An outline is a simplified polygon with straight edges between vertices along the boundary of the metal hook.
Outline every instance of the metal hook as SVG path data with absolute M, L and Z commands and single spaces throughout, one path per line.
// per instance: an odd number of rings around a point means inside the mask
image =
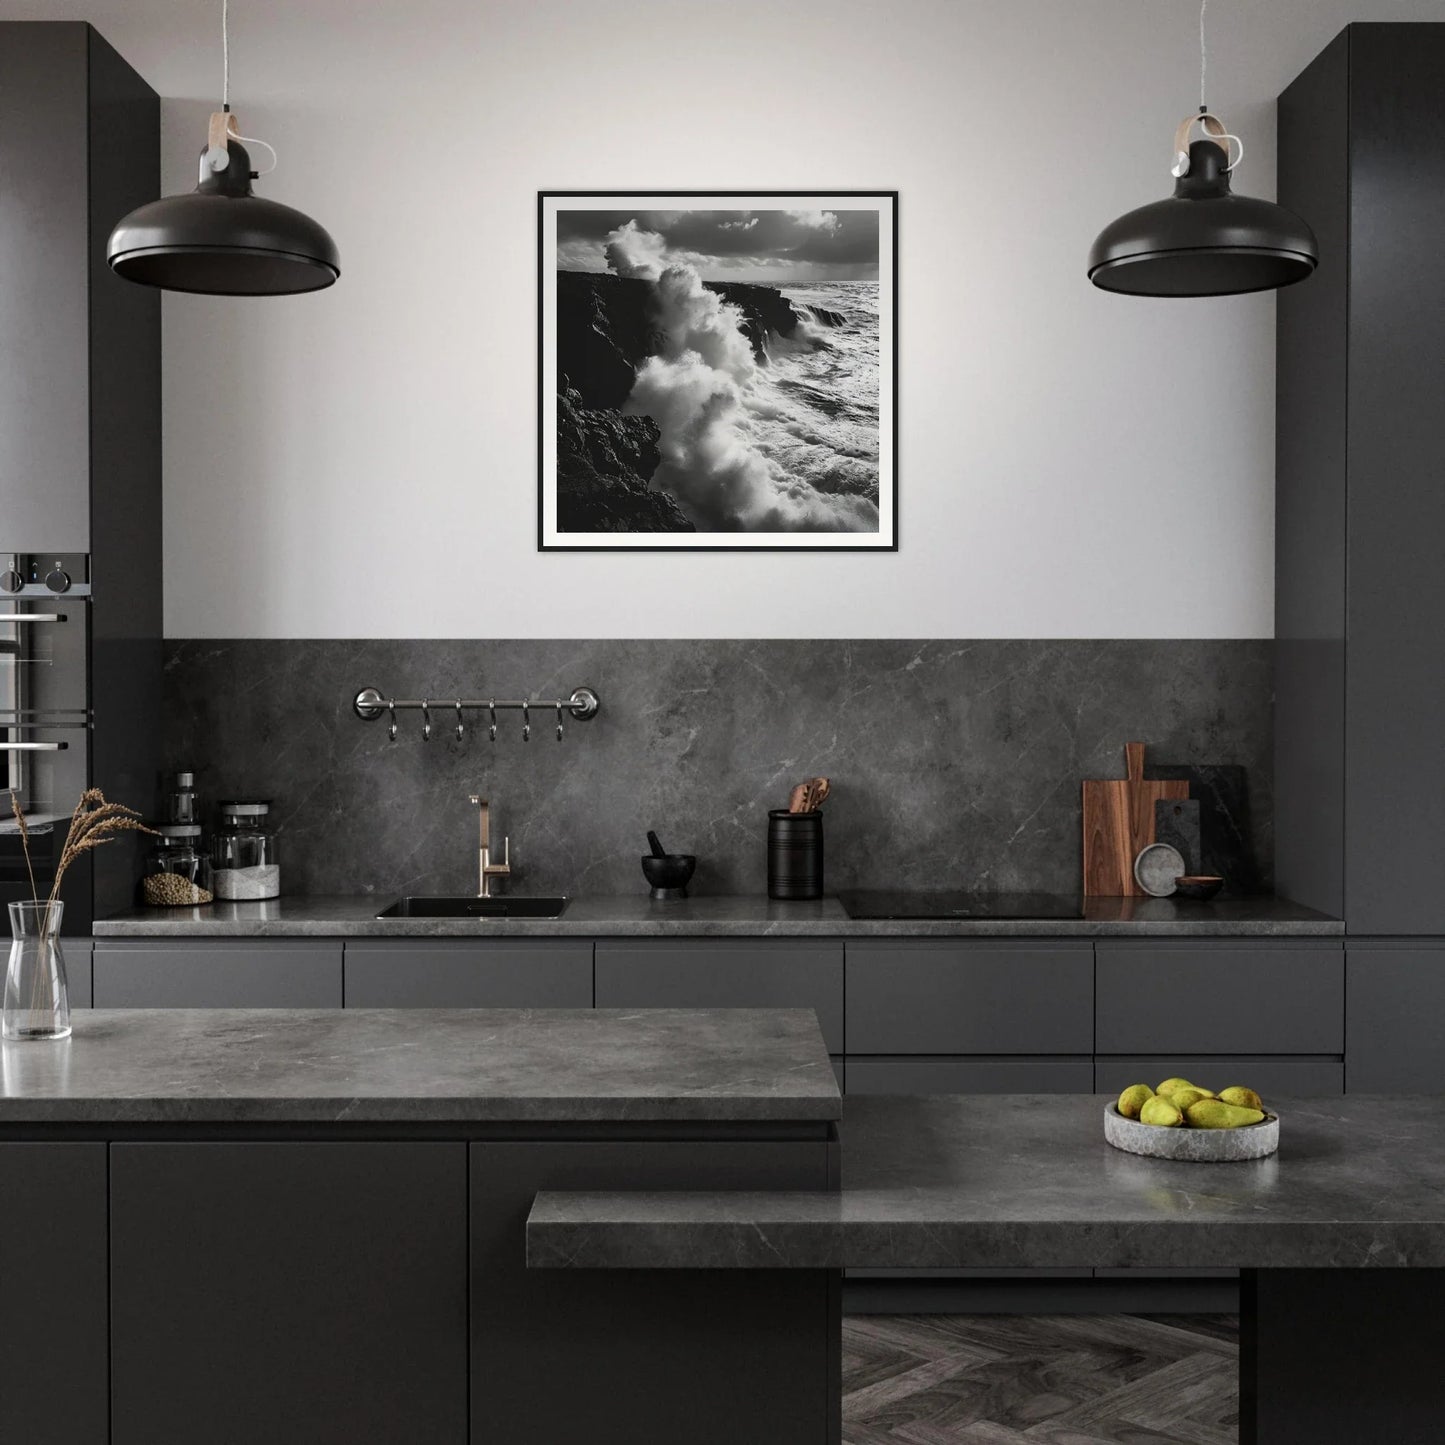
M 524 742 L 528 742 L 530 738 L 529 703 L 523 701 L 522 706 L 523 721 L 522 738 Z
M 430 703 L 428 699 L 422 699 L 421 708 L 423 716 L 423 724 L 422 735 L 423 741 L 429 741 L 432 733 L 432 726 L 430 714 Z
M 563 739 L 564 729 L 562 720 L 563 712 L 563 704 L 559 700 L 557 704 L 556 740 L 560 743 Z
M 395 699 L 393 698 L 388 700 L 388 708 L 390 717 L 388 733 L 390 742 L 396 742 L 398 733 L 395 710 L 396 706 Z
M 490 718 L 489 735 L 489 739 L 492 743 L 496 743 L 497 735 L 496 706 L 494 699 L 488 703 Z
M 465 731 L 462 703 L 458 698 L 455 703 L 456 711 L 455 735 L 458 742 L 463 739 Z

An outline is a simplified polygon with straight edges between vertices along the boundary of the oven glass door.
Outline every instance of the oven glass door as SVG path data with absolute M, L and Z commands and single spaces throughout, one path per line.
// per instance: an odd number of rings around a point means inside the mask
M 85 598 L 20 598 L 0 600 L 0 901 L 7 902 L 49 893 L 70 815 L 88 782 L 89 711 L 87 701 L 89 603 Z M 89 864 L 84 860 L 67 874 L 63 896 L 68 906 L 64 932 L 72 934 L 89 927 Z M 12 793 L 24 810 L 30 832 L 29 864 L 11 806 Z

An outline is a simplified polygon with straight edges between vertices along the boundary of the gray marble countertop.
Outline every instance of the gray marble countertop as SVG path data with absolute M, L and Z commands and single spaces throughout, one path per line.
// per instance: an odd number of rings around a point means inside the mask
M 836 899 L 783 903 L 752 896 L 702 896 L 674 902 L 654 902 L 645 896 L 573 898 L 557 920 L 376 918 L 376 914 L 395 900 L 386 895 L 337 897 L 288 897 L 261 903 L 217 903 L 199 908 L 137 909 L 94 923 L 93 933 L 98 938 L 269 937 L 710 937 L 1107 937 L 1111 936 L 1242 937 L 1340 936 L 1344 923 L 1287 901 L 1266 897 L 1205 903 L 1164 899 L 1088 899 L 1082 918 L 1036 920 L 852 920 Z
M 0 1128 L 14 1124 L 402 1123 L 463 1124 L 483 1122 L 832 1121 L 841 1115 L 841 1099 L 816 1019 L 810 1010 L 83 1010 L 74 1014 L 74 1034 L 67 1041 L 7 1043 L 0 1050 Z
M 1103 1142 L 1104 1097 L 1032 1095 L 846 1099 L 842 1124 L 842 1193 L 539 1194 L 527 1225 L 528 1264 L 533 1267 L 852 1267 L 856 1268 L 1057 1267 L 1445 1267 L 1445 1136 L 1439 1099 L 1416 1097 L 1269 1101 L 1281 1118 L 1281 1150 L 1266 1160 L 1226 1164 L 1168 1162 L 1122 1153 Z

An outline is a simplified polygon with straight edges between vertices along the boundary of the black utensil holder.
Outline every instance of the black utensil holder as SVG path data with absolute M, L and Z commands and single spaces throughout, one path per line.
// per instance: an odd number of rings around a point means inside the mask
M 770 810 L 768 826 L 768 894 L 771 899 L 786 900 L 818 899 L 822 897 L 824 880 L 824 849 L 822 815 L 820 811 L 793 813 L 786 810 Z

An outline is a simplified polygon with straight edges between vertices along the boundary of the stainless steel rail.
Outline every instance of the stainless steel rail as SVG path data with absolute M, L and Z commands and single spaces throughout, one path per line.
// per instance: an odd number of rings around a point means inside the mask
M 389 737 L 394 742 L 398 734 L 396 712 L 404 710 L 420 711 L 423 715 L 422 739 L 429 740 L 432 734 L 432 712 L 449 715 L 456 739 L 461 740 L 466 732 L 465 713 L 487 713 L 489 739 L 495 743 L 498 729 L 496 714 L 502 710 L 519 711 L 523 714 L 523 741 L 531 739 L 531 712 L 555 713 L 555 736 L 561 742 L 564 732 L 563 713 L 578 721 L 589 721 L 600 710 L 600 698 L 592 688 L 576 687 L 567 698 L 508 699 L 499 697 L 475 699 L 438 697 L 420 698 L 391 698 L 372 686 L 361 689 L 353 698 L 353 710 L 363 721 L 375 721 L 384 714 L 389 716 Z

